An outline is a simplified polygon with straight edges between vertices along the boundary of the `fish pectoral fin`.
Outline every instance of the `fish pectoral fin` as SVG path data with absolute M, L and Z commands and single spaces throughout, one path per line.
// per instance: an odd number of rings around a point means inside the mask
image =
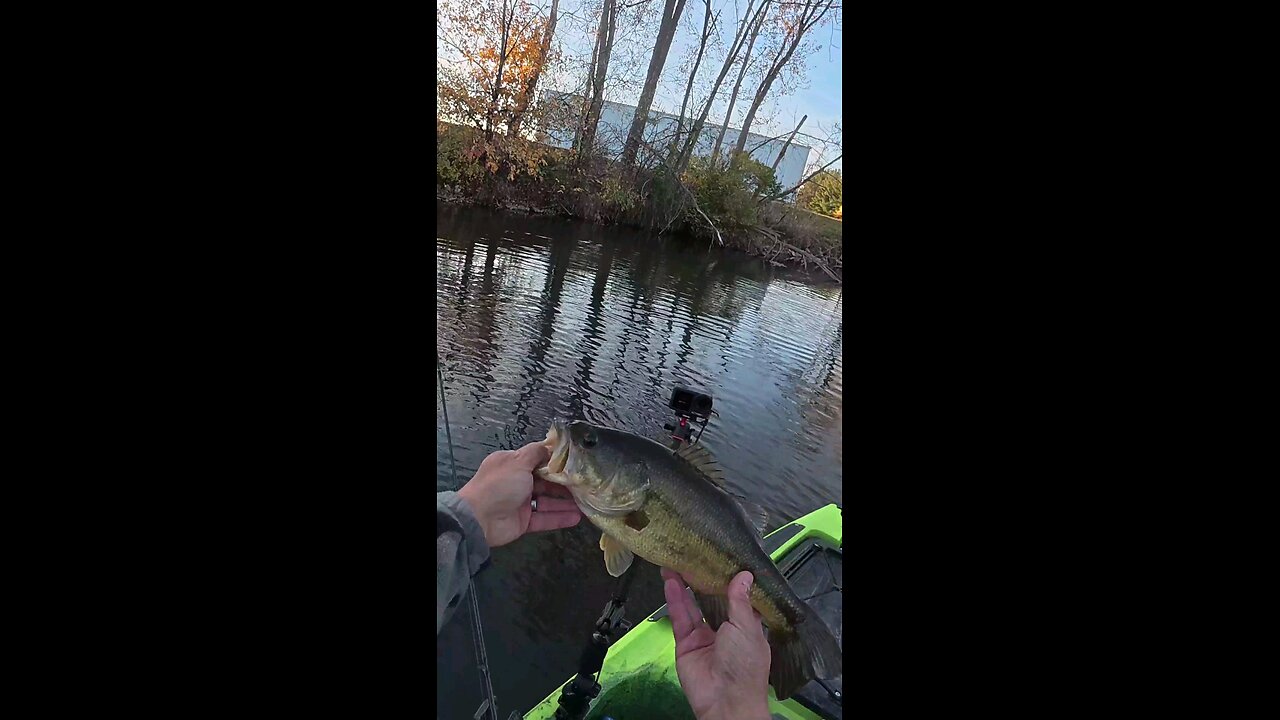
M 608 534 L 602 534 L 600 541 L 600 547 L 603 551 L 607 570 L 612 577 L 621 577 L 632 563 L 634 558 L 634 554 L 620 542 Z
M 706 621 L 713 631 L 718 629 L 729 618 L 728 599 L 726 595 L 703 594 L 695 592 L 694 595 L 698 605 Z

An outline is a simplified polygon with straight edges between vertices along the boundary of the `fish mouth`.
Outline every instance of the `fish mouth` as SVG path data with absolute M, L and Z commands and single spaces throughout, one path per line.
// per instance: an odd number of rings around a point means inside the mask
M 571 439 L 565 423 L 557 420 L 552 425 L 547 434 L 544 444 L 552 454 L 547 467 L 548 473 L 559 474 L 564 472 L 568 462 L 571 444 Z

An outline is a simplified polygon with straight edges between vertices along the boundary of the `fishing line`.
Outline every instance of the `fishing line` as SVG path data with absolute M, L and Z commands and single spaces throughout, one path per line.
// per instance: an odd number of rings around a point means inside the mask
M 498 720 L 495 698 L 491 682 L 483 631 L 481 623 L 476 590 L 473 577 L 469 577 L 468 584 L 469 604 L 472 621 L 472 636 L 481 677 L 481 685 L 486 694 L 486 699 L 475 715 L 477 719 L 486 711 L 490 720 Z M 455 461 L 452 443 L 450 425 L 448 417 L 443 376 L 439 358 L 437 353 L 437 372 L 439 383 L 441 407 L 445 422 L 450 461 L 452 487 L 458 487 Z

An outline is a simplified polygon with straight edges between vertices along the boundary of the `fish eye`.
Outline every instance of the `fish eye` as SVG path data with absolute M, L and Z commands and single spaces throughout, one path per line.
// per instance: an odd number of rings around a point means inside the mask
M 597 444 L 598 440 L 596 433 L 589 431 L 583 436 L 582 443 L 583 447 L 589 448 L 593 447 Z

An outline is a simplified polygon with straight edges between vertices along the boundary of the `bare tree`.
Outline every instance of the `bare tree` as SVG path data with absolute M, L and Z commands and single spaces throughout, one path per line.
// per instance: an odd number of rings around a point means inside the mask
M 788 27 L 783 40 L 755 94 L 744 121 L 735 149 L 736 154 L 743 152 L 748 134 L 756 114 L 766 98 L 775 80 L 792 57 L 808 32 L 818 25 L 830 10 L 837 5 L 837 0 L 802 0 L 793 4 L 793 10 L 786 19 Z
M 665 65 L 666 59 L 685 4 L 686 0 L 666 0 L 656 42 L 650 61 L 645 82 L 625 144 L 621 160 L 626 165 L 632 165 L 639 147 L 659 78 Z
M 678 175 L 687 166 L 720 87 L 733 64 L 746 38 L 748 29 L 756 22 L 765 7 L 765 3 L 752 14 L 753 0 L 748 0 L 746 13 L 736 32 L 735 37 L 724 62 L 698 117 L 694 122 L 690 134 L 678 156 L 671 165 Z
M 610 57 L 613 47 L 616 28 L 617 0 L 604 0 L 599 26 L 597 32 L 595 56 L 592 69 L 590 99 L 584 121 L 579 149 L 580 158 L 584 160 L 592 151 L 603 105 L 604 86 Z
M 771 0 L 766 0 L 761 8 L 762 12 L 750 33 L 750 38 L 743 57 L 741 70 L 732 91 L 726 112 L 725 119 L 718 132 L 711 154 L 712 159 L 717 157 L 727 129 L 731 121 L 733 111 L 739 91 L 751 62 L 751 53 L 767 14 L 767 9 Z
M 719 17 L 718 11 L 713 18 L 711 6 L 711 0 L 704 0 L 704 15 L 703 28 L 699 38 L 699 43 L 692 69 L 690 73 L 676 125 L 669 153 L 670 156 L 674 156 L 679 138 L 682 131 L 686 111 L 688 107 L 696 76 L 708 42 L 714 29 L 714 19 Z

